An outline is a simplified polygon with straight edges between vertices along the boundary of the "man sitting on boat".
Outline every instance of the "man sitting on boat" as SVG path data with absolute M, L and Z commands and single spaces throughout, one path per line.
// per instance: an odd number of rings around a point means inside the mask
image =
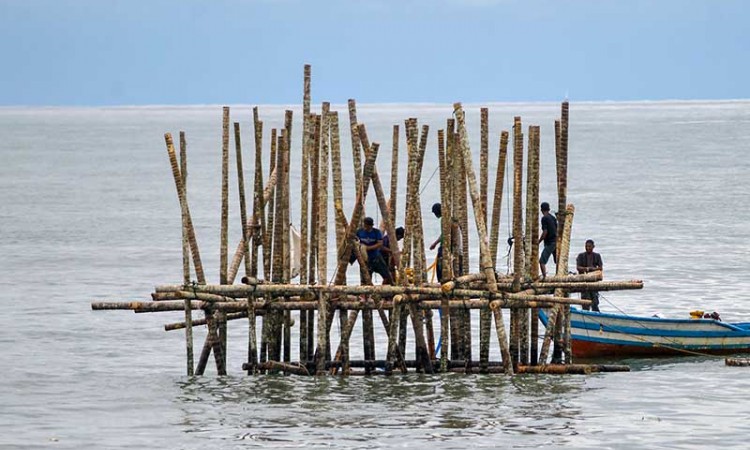
M 603 270 L 603 263 L 600 254 L 593 251 L 595 246 L 594 241 L 589 238 L 585 243 L 585 252 L 580 253 L 577 257 L 577 267 L 578 273 L 586 273 Z M 591 305 L 584 305 L 583 310 L 591 310 L 596 312 L 600 312 L 599 307 L 599 295 L 597 291 L 585 291 L 581 293 L 581 299 L 586 299 L 591 300 Z

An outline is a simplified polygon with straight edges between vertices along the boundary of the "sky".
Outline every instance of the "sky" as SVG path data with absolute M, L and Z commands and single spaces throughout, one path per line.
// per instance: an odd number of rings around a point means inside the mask
M 288 104 L 301 102 L 303 64 L 311 63 L 315 98 L 340 103 L 355 97 L 360 103 L 557 101 L 566 98 L 576 101 L 695 99 L 750 99 L 750 0 L 345 0 L 337 1 L 279 0 L 0 0 L 0 106 L 64 106 L 205 104 Z

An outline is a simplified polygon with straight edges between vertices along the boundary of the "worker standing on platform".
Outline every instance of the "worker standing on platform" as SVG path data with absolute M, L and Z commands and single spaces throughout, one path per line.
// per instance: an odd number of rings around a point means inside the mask
M 556 265 L 557 263 L 556 249 L 557 233 L 557 221 L 554 215 L 551 215 L 549 203 L 544 202 L 539 206 L 543 215 L 541 222 L 542 233 L 537 244 L 545 243 L 539 260 L 540 270 L 542 275 L 542 279 L 546 278 L 546 265 L 551 255 Z
M 454 261 L 458 260 L 458 271 L 454 273 L 454 277 L 462 276 L 463 258 L 463 243 L 461 229 L 456 219 L 451 219 L 451 248 Z M 442 242 L 443 236 L 441 232 L 440 237 L 430 245 L 430 250 L 434 250 L 435 247 L 439 245 L 438 249 L 436 269 L 437 277 L 438 281 L 442 283 L 442 261 L 443 249 Z M 441 203 L 435 203 L 432 207 L 432 212 L 438 219 L 442 219 L 442 214 Z
M 603 263 L 600 254 L 593 251 L 595 247 L 594 241 L 590 239 L 585 242 L 585 252 L 580 253 L 577 257 L 577 262 L 576 262 L 578 273 L 586 273 L 603 270 Z M 591 301 L 591 305 L 584 305 L 582 309 L 587 310 L 591 309 L 592 311 L 599 312 L 599 295 L 597 291 L 583 291 L 581 294 L 581 299 L 587 299 Z

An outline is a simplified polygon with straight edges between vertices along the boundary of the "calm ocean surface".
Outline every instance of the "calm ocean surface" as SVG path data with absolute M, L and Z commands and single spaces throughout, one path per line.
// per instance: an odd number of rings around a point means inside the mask
M 229 377 L 185 377 L 184 331 L 164 332 L 163 324 L 180 320 L 181 313 L 135 314 L 124 311 L 94 312 L 89 307 L 93 300 L 148 300 L 154 285 L 181 281 L 180 215 L 162 133 L 187 131 L 190 206 L 209 280 L 218 281 L 220 189 L 221 107 L 76 108 L 0 108 L 0 299 L 4 308 L 0 320 L 0 448 L 238 448 L 242 447 L 443 448 L 498 447 L 643 448 L 747 448 L 750 434 L 750 369 L 726 367 L 719 357 L 626 360 L 633 372 L 577 376 L 469 376 L 461 375 L 353 378 L 246 377 L 241 371 L 246 335 L 246 322 L 230 323 Z M 571 103 L 569 201 L 576 205 L 572 253 L 582 252 L 585 239 L 593 238 L 603 257 L 608 280 L 644 279 L 645 290 L 605 294 L 601 310 L 685 318 L 693 308 L 719 312 L 725 321 L 750 321 L 750 207 L 750 101 L 720 102 Z M 390 170 L 391 126 L 411 116 L 431 125 L 428 155 L 424 165 L 422 208 L 428 237 L 440 233 L 428 207 L 439 199 L 437 178 L 427 182 L 437 165 L 436 131 L 451 114 L 451 105 L 359 105 L 359 120 L 367 124 L 371 140 L 381 142 L 380 173 L 387 186 Z M 490 105 L 491 175 L 495 176 L 499 132 L 511 128 L 514 114 L 542 127 L 542 199 L 556 205 L 553 128 L 560 104 L 500 104 Z M 231 117 L 242 124 L 247 179 L 252 180 L 251 107 L 236 106 Z M 271 128 L 282 125 L 284 106 L 260 107 L 267 145 Z M 479 105 L 466 105 L 475 161 L 478 165 Z M 346 182 L 352 186 L 351 157 L 348 133 L 341 132 Z M 232 184 L 232 244 L 239 238 L 236 184 Z M 400 188 L 405 185 L 405 146 L 402 135 Z M 292 157 L 292 186 L 299 180 L 299 157 Z M 478 264 L 476 234 L 471 234 L 472 268 Z M 361 336 L 353 337 L 352 357 L 361 354 Z M 504 203 L 501 236 L 508 237 L 507 210 Z M 299 155 L 300 121 L 294 127 L 295 153 Z M 345 192 L 345 211 L 351 211 L 354 192 Z M 348 123 L 345 105 L 336 105 L 342 124 Z M 398 222 L 403 220 L 404 194 L 399 201 Z M 196 330 L 196 342 L 201 342 L 206 330 Z M 296 203 L 292 219 L 300 221 Z

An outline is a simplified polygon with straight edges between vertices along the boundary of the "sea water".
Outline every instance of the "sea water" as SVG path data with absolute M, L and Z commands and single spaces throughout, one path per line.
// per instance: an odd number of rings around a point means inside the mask
M 190 107 L 0 108 L 0 368 L 0 448 L 283 448 L 474 447 L 669 448 L 746 447 L 750 428 L 750 373 L 747 368 L 726 367 L 719 357 L 610 360 L 631 365 L 631 373 L 553 376 L 418 375 L 360 378 L 247 377 L 242 371 L 247 337 L 246 321 L 230 322 L 228 377 L 216 377 L 211 366 L 205 377 L 185 377 L 184 331 L 164 332 L 163 324 L 182 320 L 182 313 L 135 314 L 125 311 L 91 311 L 91 301 L 147 300 L 155 285 L 181 282 L 180 212 L 162 134 L 186 131 L 188 144 L 188 196 L 208 281 L 218 281 L 221 153 L 221 106 Z M 583 250 L 585 239 L 594 239 L 604 262 L 606 280 L 644 279 L 644 290 L 602 293 L 602 311 L 687 318 L 690 310 L 718 311 L 725 321 L 750 321 L 750 245 L 747 237 L 750 220 L 750 101 L 714 102 L 570 103 L 569 202 L 576 205 L 571 256 Z M 381 143 L 378 167 L 384 186 L 389 186 L 393 124 L 401 125 L 397 225 L 403 224 L 406 157 L 403 120 L 411 116 L 430 126 L 422 183 L 421 204 L 427 243 L 439 236 L 439 224 L 429 210 L 438 195 L 436 131 L 453 112 L 450 104 L 359 105 L 359 120 L 367 125 L 370 141 Z M 554 157 L 554 121 L 560 114 L 559 103 L 465 105 L 475 168 L 479 167 L 479 107 L 490 107 L 490 180 L 495 180 L 500 131 L 510 129 L 517 114 L 526 126 L 541 125 L 541 200 L 557 206 Z M 242 125 L 246 186 L 252 187 L 254 153 L 251 106 L 232 106 L 232 119 Z M 293 107 L 292 220 L 298 227 L 301 125 L 299 107 Z M 270 129 L 282 127 L 284 106 L 260 106 L 264 129 L 264 168 L 268 169 Z M 332 105 L 340 114 L 345 187 L 354 185 L 345 105 Z M 509 201 L 507 184 L 502 199 L 501 245 L 498 270 L 507 271 Z M 232 250 L 240 235 L 235 169 L 232 161 L 230 246 Z M 469 243 L 472 269 L 478 268 L 478 243 L 473 227 Z M 363 354 L 359 328 L 352 339 L 352 357 Z M 348 215 L 354 203 L 353 188 L 344 191 L 344 208 Z M 329 238 L 329 275 L 335 258 L 333 234 Z M 206 330 L 196 329 L 196 348 L 200 348 Z M 378 219 L 374 200 L 368 201 L 367 213 Z

